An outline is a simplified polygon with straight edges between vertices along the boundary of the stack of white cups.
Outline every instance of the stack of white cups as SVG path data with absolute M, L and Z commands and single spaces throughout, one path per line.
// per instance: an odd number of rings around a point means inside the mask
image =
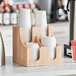
M 2 13 L 0 13 L 0 25 L 2 25 Z
M 32 48 L 32 58 L 33 60 L 37 60 L 38 58 L 39 47 L 38 43 L 34 43 L 32 42 L 30 43 L 26 43 L 26 47 L 31 48 Z
M 20 9 L 20 15 L 18 25 L 25 28 L 25 40 L 26 42 L 30 42 L 31 40 L 31 20 L 30 9 Z
M 46 15 L 46 11 L 37 11 L 36 14 L 36 26 L 37 26 L 41 27 L 42 33 L 42 37 L 47 36 L 47 20 Z
M 49 51 L 50 55 L 49 53 L 51 59 L 53 60 L 55 57 L 55 51 L 56 45 L 56 41 L 55 37 L 53 37 L 45 36 L 47 37 L 43 37 L 41 41 L 41 43 L 45 46 L 49 47 L 50 53 Z

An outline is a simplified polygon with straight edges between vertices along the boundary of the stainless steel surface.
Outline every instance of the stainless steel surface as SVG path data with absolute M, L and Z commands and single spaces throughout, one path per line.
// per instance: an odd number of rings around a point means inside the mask
M 70 3 L 70 40 L 76 40 L 76 0 L 71 0 Z
M 74 38 L 74 6 L 75 8 L 74 4 L 75 4 L 73 0 L 71 0 L 70 3 L 70 40 L 73 40 Z
M 74 6 L 74 40 L 76 40 L 76 0 L 73 2 L 75 3 Z

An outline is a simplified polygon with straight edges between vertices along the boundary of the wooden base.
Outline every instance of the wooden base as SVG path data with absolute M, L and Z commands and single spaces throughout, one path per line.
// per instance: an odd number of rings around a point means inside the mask
M 61 58 L 62 60 L 61 55 L 61 45 L 60 47 L 57 43 L 56 50 L 56 58 L 53 60 L 50 59 L 49 52 L 49 48 L 47 47 L 42 46 L 41 42 L 40 44 L 41 36 L 41 31 L 40 27 L 37 27 L 33 26 L 32 29 L 32 40 L 33 42 L 37 42 L 40 46 L 39 53 L 39 57 L 37 61 L 36 59 L 36 61 L 32 59 L 32 48 L 27 48 L 25 44 L 24 32 L 24 28 L 17 27 L 13 27 L 13 61 L 19 64 L 26 66 L 40 66 L 47 65 L 60 64 L 61 62 Z

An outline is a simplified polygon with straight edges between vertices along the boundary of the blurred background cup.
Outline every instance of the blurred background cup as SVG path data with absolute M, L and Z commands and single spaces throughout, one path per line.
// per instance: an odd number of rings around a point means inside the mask
M 56 38 L 54 37 L 45 36 L 47 37 L 43 37 L 41 41 L 42 45 L 49 47 L 49 54 L 51 60 L 52 58 L 52 61 L 55 57 L 55 53 L 56 45 Z
M 42 27 L 41 28 L 42 32 L 41 30 L 42 34 L 42 37 L 47 36 L 47 20 L 46 15 L 46 11 L 37 11 L 36 14 L 36 26 Z
M 38 43 L 34 43 L 32 42 L 30 43 L 26 43 L 26 47 L 31 48 L 32 48 L 32 58 L 33 60 L 37 60 L 38 59 L 39 47 Z
M 2 13 L 0 13 L 0 26 L 2 23 Z
M 26 42 L 30 42 L 31 40 L 31 20 L 30 9 L 20 9 L 20 15 L 18 25 L 25 28 L 25 38 Z

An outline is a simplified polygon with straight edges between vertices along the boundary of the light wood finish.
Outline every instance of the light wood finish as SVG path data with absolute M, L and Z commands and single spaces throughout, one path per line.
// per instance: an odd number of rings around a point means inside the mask
M 13 52 L 14 50 L 13 55 L 13 61 L 19 64 L 26 66 L 38 66 L 49 65 L 60 64 L 61 62 L 61 58 L 62 60 L 61 55 L 61 46 L 57 45 L 56 50 L 56 58 L 53 60 L 51 60 L 49 54 L 50 56 L 49 52 L 49 48 L 47 47 L 42 46 L 41 42 L 40 44 L 41 36 L 41 32 L 39 31 L 41 31 L 40 27 L 34 27 L 36 26 L 32 27 L 32 34 L 33 38 L 32 36 L 32 41 L 37 42 L 40 46 L 39 53 L 39 57 L 37 61 L 36 59 L 36 61 L 32 59 L 32 48 L 27 48 L 25 44 L 24 35 L 24 28 L 19 27 L 21 28 L 17 27 L 13 27 L 13 40 L 14 38 L 13 42 L 13 46 L 14 44 L 13 49 L 14 47 Z
M 54 36 L 54 27 L 53 26 L 49 26 L 49 24 L 47 28 L 48 36 Z
M 40 27 L 32 26 L 32 42 L 35 42 L 36 40 L 36 36 L 38 40 L 41 41 L 41 28 Z
M 16 62 L 17 60 L 17 37 L 14 36 L 18 34 L 17 33 L 16 31 L 18 31 L 17 28 L 18 27 L 14 28 L 13 29 L 13 61 Z

